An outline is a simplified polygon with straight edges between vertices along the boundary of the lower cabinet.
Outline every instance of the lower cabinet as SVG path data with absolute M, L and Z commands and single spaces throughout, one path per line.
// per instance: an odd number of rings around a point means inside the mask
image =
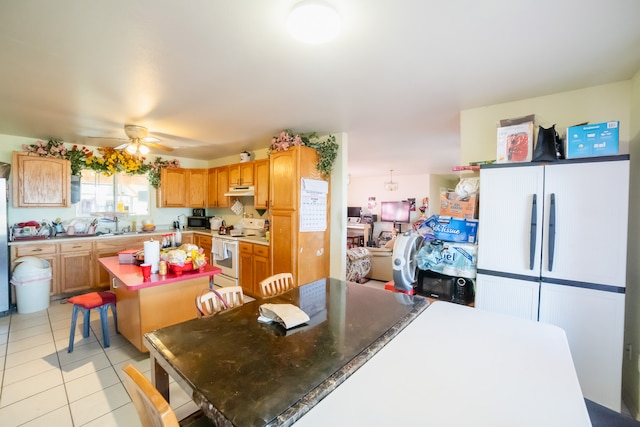
M 193 244 L 194 244 L 203 249 L 205 256 L 209 258 L 208 263 L 211 263 L 212 237 L 211 235 L 202 235 L 196 233 L 193 237 Z
M 11 268 L 12 272 L 17 264 L 16 259 L 21 257 L 32 256 L 43 259 L 50 263 L 52 271 L 51 291 L 50 292 L 52 295 L 60 293 L 59 288 L 58 272 L 59 268 L 58 263 L 58 258 L 57 244 L 53 243 L 35 243 L 30 245 L 18 246 L 10 246 Z M 12 295 L 14 295 L 14 290 L 12 285 Z M 15 302 L 15 298 L 12 297 L 12 301 Z
M 64 293 L 71 292 L 90 288 L 94 285 L 93 276 L 93 257 L 92 242 L 89 241 L 85 242 L 71 242 L 59 244 L 59 284 L 58 293 Z
M 241 242 L 239 244 L 239 255 L 240 259 L 239 270 L 239 281 L 244 293 L 254 297 L 261 297 L 261 292 L 259 283 L 270 275 L 269 260 L 269 247 L 264 245 Z

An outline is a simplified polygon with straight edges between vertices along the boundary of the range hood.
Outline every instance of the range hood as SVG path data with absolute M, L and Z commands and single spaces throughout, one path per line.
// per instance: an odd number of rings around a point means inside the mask
M 225 196 L 239 197 L 244 196 L 254 196 L 254 186 L 236 186 L 234 187 L 230 187 L 228 192 L 223 195 Z

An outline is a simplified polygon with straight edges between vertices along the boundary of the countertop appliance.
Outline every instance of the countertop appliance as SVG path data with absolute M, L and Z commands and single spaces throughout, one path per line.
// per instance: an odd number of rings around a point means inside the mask
M 8 198 L 7 182 L 7 178 L 0 178 L 0 189 L 2 189 L 3 195 L 0 199 L 0 315 L 5 315 L 9 313 L 10 288 L 9 287 L 9 268 L 10 262 L 9 258 L 8 241 L 7 196 Z
M 584 397 L 618 412 L 621 408 L 621 387 L 624 335 L 629 185 L 629 155 L 551 162 L 547 164 L 503 164 L 482 166 L 480 170 L 480 192 L 482 199 L 479 216 L 478 255 L 475 306 L 479 309 L 509 314 L 559 326 L 565 330 Z
M 202 217 L 205 216 L 205 209 L 203 208 L 194 208 L 192 211 L 192 216 L 198 217 Z
M 211 224 L 210 222 L 211 216 L 187 216 L 187 227 L 191 229 L 210 229 Z

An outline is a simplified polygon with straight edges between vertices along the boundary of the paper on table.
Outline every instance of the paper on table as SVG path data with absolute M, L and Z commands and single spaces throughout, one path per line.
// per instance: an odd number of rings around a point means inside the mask
M 292 304 L 276 304 L 266 303 L 259 306 L 260 315 L 258 319 L 260 322 L 269 323 L 274 321 L 279 323 L 287 329 L 289 329 L 307 322 L 309 322 L 310 319 L 308 315 L 298 307 Z

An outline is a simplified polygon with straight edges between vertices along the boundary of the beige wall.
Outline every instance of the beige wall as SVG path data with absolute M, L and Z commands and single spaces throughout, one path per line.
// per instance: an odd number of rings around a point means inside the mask
M 630 356 L 626 351 L 623 366 L 623 394 L 625 402 L 633 414 L 637 415 L 640 407 L 640 292 L 638 288 L 640 277 L 640 227 L 634 219 L 640 217 L 640 72 L 631 80 L 502 104 L 461 111 L 461 165 L 473 161 L 496 159 L 496 125 L 499 120 L 531 114 L 536 114 L 536 125 L 547 127 L 555 123 L 559 133 L 564 137 L 567 127 L 583 122 L 595 123 L 613 120 L 620 120 L 620 154 L 631 154 L 630 212 L 628 248 L 628 271 L 625 332 L 625 345 L 631 345 L 633 350 Z

